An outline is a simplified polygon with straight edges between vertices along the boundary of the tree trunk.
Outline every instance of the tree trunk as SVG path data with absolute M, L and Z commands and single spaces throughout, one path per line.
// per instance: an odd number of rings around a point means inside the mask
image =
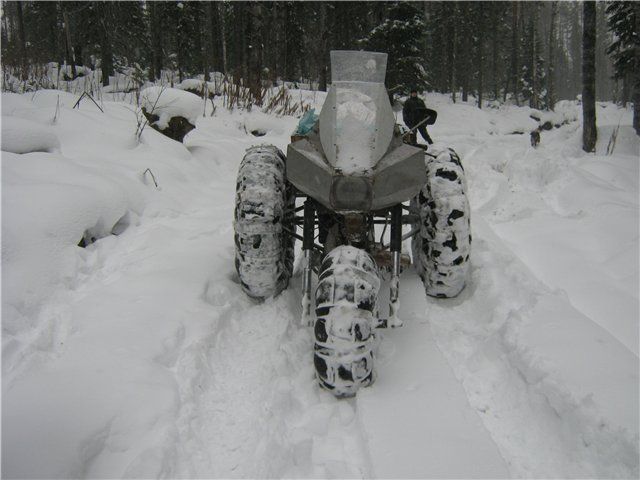
M 483 2 L 478 2 L 478 9 L 479 16 L 478 21 L 478 63 L 478 108 L 482 109 L 483 89 L 484 88 L 483 81 L 483 75 L 484 45 L 485 27 Z
M 633 122 L 633 126 L 637 135 L 640 135 L 640 87 L 638 77 L 638 73 L 637 70 L 635 74 L 636 76 L 636 80 L 634 88 L 634 109 Z
M 456 61 L 457 27 L 457 9 L 455 3 L 453 6 L 453 15 L 451 15 L 449 23 L 450 23 L 449 35 L 447 36 L 448 40 L 448 52 L 449 84 L 453 103 L 456 103 L 456 90 L 457 90 L 455 66 Z
M 162 79 L 161 78 L 163 63 L 162 40 L 161 22 L 163 3 L 153 1 L 148 3 L 150 15 L 150 21 L 152 56 L 151 73 L 151 77 L 156 80 Z
M 536 4 L 532 2 L 530 5 L 533 7 L 533 11 L 529 20 L 530 24 L 529 28 L 530 32 L 530 39 L 531 43 L 530 48 L 530 72 L 531 84 L 530 101 L 529 103 L 531 108 L 538 109 L 539 107 L 537 99 L 538 99 L 537 68 L 537 58 L 536 40 L 537 42 L 536 21 Z
M 633 95 L 634 107 L 633 126 L 637 135 L 640 135 L 640 47 L 636 44 L 634 51 L 634 60 L 635 66 L 632 73 L 633 79 Z M 640 29 L 640 3 L 633 3 L 636 23 L 634 31 L 637 33 Z
M 624 108 L 626 108 L 630 100 L 631 84 L 632 82 L 630 73 L 626 73 L 622 80 L 622 84 L 621 101 Z
M 291 80 L 291 70 L 289 62 L 289 38 L 288 29 L 291 5 L 286 2 L 283 7 L 283 11 L 282 38 L 281 46 L 282 50 L 282 61 L 281 70 L 282 68 L 283 81 Z
M 498 52 L 498 35 L 497 31 L 498 29 L 494 27 L 490 30 L 492 30 L 492 76 L 493 92 L 493 96 L 494 100 L 498 100 L 498 70 L 497 66 Z M 496 4 L 490 4 L 491 11 L 495 12 L 493 5 Z
M 59 29 L 57 19 L 58 21 L 58 16 L 57 12 L 58 4 L 57 2 L 49 2 L 47 5 L 48 9 L 47 13 L 48 17 L 48 25 L 46 34 L 48 39 L 48 49 L 49 59 L 52 60 L 57 61 L 59 57 L 58 53 L 58 33 Z
M 210 32 L 211 18 L 208 14 L 210 11 L 210 6 L 208 2 L 205 2 L 205 14 L 203 18 L 199 18 L 196 20 L 199 24 L 198 29 L 198 34 L 200 38 L 200 48 L 201 64 L 205 83 L 210 81 L 211 53 L 211 44 L 209 32 Z
M 217 5 L 218 11 L 219 27 L 221 48 L 222 54 L 222 63 L 223 72 L 226 76 L 228 72 L 227 54 L 226 31 L 226 19 L 224 13 L 224 3 L 220 1 Z
M 519 107 L 519 87 L 520 83 L 519 78 L 520 73 L 519 64 L 519 27 L 518 2 L 514 1 L 512 4 L 512 40 L 511 65 L 512 89 L 514 96 L 514 100 Z
M 72 78 L 76 78 L 77 74 L 75 64 L 75 60 L 73 57 L 73 50 L 71 44 L 71 38 L 69 20 L 68 13 L 65 11 L 63 11 L 63 16 L 66 42 L 65 46 L 66 58 L 67 65 L 70 65 L 72 70 Z M 20 2 L 17 3 L 20 4 Z
M 185 41 L 185 48 L 183 49 L 185 62 L 185 69 L 189 74 L 194 69 L 204 74 L 206 61 L 204 57 L 207 48 L 203 44 L 204 39 L 202 34 L 203 16 L 203 10 L 198 11 L 198 2 L 186 2 L 183 9 L 185 16 L 185 27 L 189 28 L 191 32 L 190 39 Z
M 23 16 L 22 1 L 17 1 L 16 4 L 17 11 L 18 31 L 18 49 L 19 61 L 21 68 L 21 72 L 22 80 L 27 80 L 27 73 L 26 43 Z M 75 71 L 74 76 L 75 78 Z
M 221 23 L 218 8 L 213 2 L 207 2 L 207 14 L 209 17 L 207 24 L 210 54 L 211 63 L 211 67 L 214 71 L 219 72 L 223 70 L 222 65 L 221 44 L 219 41 L 219 37 L 215 34 L 221 29 Z
M 583 150 L 586 152 L 595 152 L 597 136 L 595 98 L 595 52 L 596 30 L 596 5 L 594 0 L 586 0 L 583 4 L 582 75 L 582 96 L 583 118 Z
M 82 49 L 82 45 L 78 43 L 74 46 L 73 51 L 73 55 L 75 65 L 84 66 L 84 63 Z
M 247 12 L 249 21 L 247 27 L 249 41 L 248 76 L 248 85 L 259 106 L 261 102 L 262 76 L 262 46 L 263 42 L 262 31 L 262 6 L 260 2 L 252 2 Z
M 111 10 L 114 6 L 107 2 L 96 2 L 97 13 L 100 15 L 99 19 L 99 38 L 101 58 L 102 84 L 105 86 L 109 85 L 110 76 L 112 76 L 114 72 L 112 42 L 111 34 L 113 27 L 113 18 Z
M 271 25 L 276 27 L 271 33 L 271 55 L 272 53 L 271 64 L 272 68 L 271 75 L 274 82 L 274 85 L 277 84 L 278 78 L 280 74 L 279 61 L 279 50 L 281 43 L 279 42 L 280 34 L 280 28 L 278 28 L 281 5 L 277 2 L 273 2 L 272 6 Z
M 469 4 L 466 2 L 461 2 L 460 18 L 463 26 L 461 33 L 462 37 L 462 50 L 460 53 L 461 66 L 460 71 L 462 91 L 462 101 L 467 103 L 468 99 L 469 82 L 471 63 L 469 57 L 470 42 L 469 21 Z
M 239 31 L 241 37 L 240 41 L 241 53 L 241 61 L 240 68 L 242 81 L 244 86 L 246 86 L 248 81 L 248 73 L 249 69 L 248 65 L 249 61 L 247 49 L 248 51 L 247 37 L 251 34 L 249 22 L 248 23 L 246 17 L 248 9 L 241 5 L 241 18 Z
M 555 58 L 556 39 L 555 32 L 555 27 L 558 10 L 558 2 L 554 0 L 551 3 L 551 14 L 549 36 L 548 61 L 547 76 L 548 87 L 547 90 L 547 102 L 549 110 L 553 110 L 555 105 Z
M 215 45 L 213 33 L 214 22 L 213 7 L 212 2 L 204 2 L 204 18 L 202 32 L 203 36 L 202 40 L 203 52 L 203 64 L 205 71 L 205 81 L 209 81 L 210 79 L 209 71 L 213 68 L 215 71 Z
M 102 61 L 101 63 L 102 77 L 102 82 L 103 86 L 108 86 L 110 76 L 114 74 L 113 65 L 113 57 L 110 38 L 107 32 L 107 26 L 103 23 L 103 27 L 104 31 L 102 36 L 101 47 L 100 45 Z

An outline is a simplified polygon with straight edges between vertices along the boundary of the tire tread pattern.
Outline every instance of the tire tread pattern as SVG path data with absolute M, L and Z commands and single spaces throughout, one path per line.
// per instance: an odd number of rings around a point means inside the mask
M 292 186 L 286 181 L 285 156 L 279 149 L 270 145 L 262 145 L 249 148 L 240 165 L 237 178 L 234 218 L 235 264 L 241 285 L 246 294 L 258 300 L 277 295 L 286 288 L 293 271 L 294 239 L 283 227 L 292 227 L 292 211 L 295 205 L 295 198 Z
M 466 181 L 463 167 L 457 154 L 451 149 L 432 149 L 425 156 L 425 165 L 427 173 L 427 182 L 420 192 L 411 202 L 413 209 L 418 212 L 420 217 L 419 234 L 414 236 L 412 243 L 413 260 L 419 275 L 423 281 L 427 295 L 442 298 L 455 297 L 464 289 L 468 274 L 471 243 L 470 218 L 470 208 L 466 193 Z
M 323 260 L 320 271 L 320 278 L 316 293 L 316 319 L 314 327 L 314 364 L 318 381 L 321 387 L 329 391 L 337 397 L 353 397 L 359 389 L 373 383 L 375 379 L 374 362 L 374 349 L 375 343 L 374 320 L 377 315 L 376 303 L 380 282 L 377 266 L 369 254 L 363 250 L 350 246 L 339 246 L 332 250 Z

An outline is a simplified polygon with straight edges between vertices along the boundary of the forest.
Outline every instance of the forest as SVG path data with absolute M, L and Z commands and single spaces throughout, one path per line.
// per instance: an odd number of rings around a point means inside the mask
M 510 101 L 548 110 L 558 99 L 575 99 L 582 89 L 582 2 L 350 2 L 305 2 L 283 1 L 266 2 L 132 1 L 126 2 L 42 1 L 2 1 L 2 45 L 3 89 L 11 89 L 7 80 L 10 72 L 38 87 L 39 72 L 49 61 L 70 66 L 69 78 L 84 74 L 84 67 L 101 70 L 103 86 L 115 72 L 134 72 L 141 82 L 202 77 L 208 80 L 213 72 L 221 72 L 228 79 L 248 86 L 273 85 L 282 81 L 310 83 L 313 89 L 325 90 L 330 77 L 329 51 L 333 49 L 360 49 L 384 51 L 390 56 L 386 87 L 393 93 L 405 93 L 410 85 L 429 91 L 446 92 L 465 101 L 472 95 L 480 108 L 486 100 Z M 633 47 L 638 41 L 635 24 L 637 2 L 596 2 L 596 99 L 627 103 L 633 95 L 635 57 Z M 617 65 L 615 55 L 624 57 Z

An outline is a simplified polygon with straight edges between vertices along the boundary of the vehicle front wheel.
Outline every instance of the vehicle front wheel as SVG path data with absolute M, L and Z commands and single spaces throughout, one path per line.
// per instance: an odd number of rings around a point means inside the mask
M 318 381 L 321 387 L 329 391 L 337 397 L 347 397 L 354 396 L 359 388 L 372 384 L 375 378 L 374 367 L 374 359 L 376 304 L 380 283 L 377 266 L 371 256 L 366 252 L 351 246 L 338 246 L 329 253 L 322 262 L 316 294 L 316 319 L 314 327 L 315 340 L 314 353 L 314 364 Z

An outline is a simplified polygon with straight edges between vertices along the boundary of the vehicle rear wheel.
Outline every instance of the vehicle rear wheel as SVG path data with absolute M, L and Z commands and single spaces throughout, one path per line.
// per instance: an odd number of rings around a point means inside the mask
M 359 388 L 372 384 L 375 378 L 374 367 L 374 359 L 376 304 L 380 281 L 377 267 L 371 256 L 366 252 L 351 246 L 339 246 L 331 251 L 322 262 L 316 294 L 316 319 L 314 327 L 315 340 L 314 353 L 314 364 L 319 385 L 332 393 L 337 397 L 349 397 L 355 395 Z
M 276 295 L 286 288 L 293 271 L 294 238 L 287 230 L 293 231 L 293 212 L 295 205 L 295 197 L 292 186 L 286 181 L 284 154 L 274 146 L 264 145 L 250 148 L 241 162 L 237 177 L 234 222 L 235 256 L 235 265 L 243 290 L 251 297 L 261 299 Z
M 466 193 L 466 181 L 463 167 L 457 154 L 451 149 L 436 150 L 432 148 L 425 155 L 427 175 L 427 182 L 420 192 L 411 202 L 412 208 L 419 213 L 420 223 L 413 227 L 419 227 L 419 234 L 415 235 L 412 242 L 413 261 L 419 274 L 423 281 L 427 295 L 446 298 L 458 295 L 464 288 L 468 274 L 471 242 L 470 223 L 470 209 Z

